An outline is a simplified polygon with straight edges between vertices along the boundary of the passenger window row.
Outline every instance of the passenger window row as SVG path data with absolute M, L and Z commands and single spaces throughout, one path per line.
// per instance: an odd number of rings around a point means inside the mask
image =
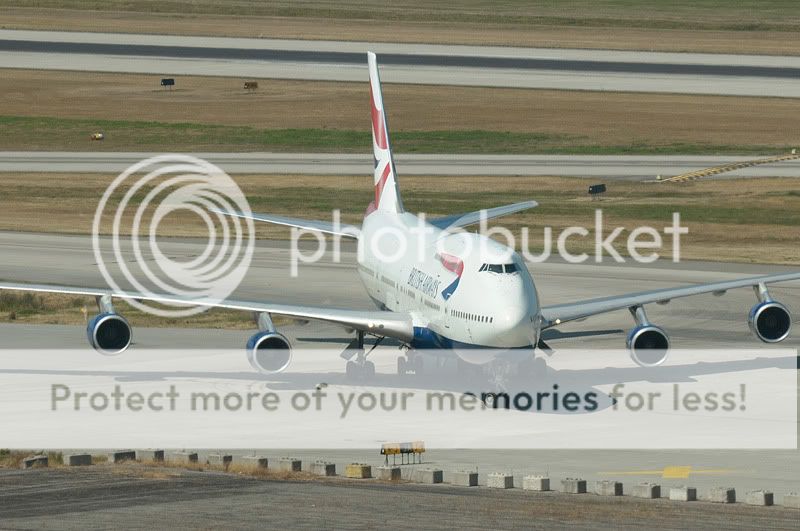
M 488 323 L 492 323 L 494 318 L 490 316 L 486 316 L 455 310 L 451 310 L 450 315 L 467 320 Z

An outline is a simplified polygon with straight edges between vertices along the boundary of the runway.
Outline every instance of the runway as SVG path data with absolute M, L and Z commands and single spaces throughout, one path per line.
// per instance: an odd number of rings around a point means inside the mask
M 733 65 L 595 60 L 465 55 L 403 54 L 386 52 L 381 54 L 381 66 L 427 66 L 445 68 L 515 69 L 528 70 L 577 71 L 600 73 L 655 74 L 672 74 L 777 78 L 793 78 L 800 75 L 800 68 L 753 65 Z M 19 52 L 73 54 L 85 54 L 193 59 L 245 60 L 268 62 L 285 62 L 348 65 L 360 66 L 363 62 L 363 52 L 265 49 L 261 48 L 230 48 L 186 46 L 167 46 L 155 44 L 126 44 L 10 40 L 0 40 L 0 51 Z
M 787 97 L 800 96 L 800 62 L 794 57 L 729 56 L 709 54 L 681 54 L 423 45 L 401 45 L 322 41 L 310 43 L 302 41 L 100 34 L 0 30 L 0 67 L 168 74 L 349 81 L 364 81 L 364 53 L 371 49 L 379 53 L 384 82 L 403 83 L 650 92 L 668 92 Z
M 630 180 L 654 179 L 658 175 L 666 177 L 728 163 L 751 160 L 753 156 L 688 156 L 684 155 L 666 156 L 618 155 L 605 156 L 583 155 L 505 155 L 399 154 L 394 157 L 400 175 L 463 176 L 476 175 L 487 176 L 562 176 Z M 217 165 L 231 174 L 369 175 L 373 170 L 372 156 L 365 154 L 290 153 L 196 153 L 192 154 Z M 135 163 L 160 153 L 108 152 L 0 152 L 0 172 L 30 172 L 119 173 Z M 705 179 L 719 179 L 741 177 L 796 177 L 800 175 L 800 159 L 740 169 Z
M 185 383 L 206 381 L 222 389 L 251 379 L 279 392 L 311 389 L 320 381 L 328 382 L 330 390 L 351 388 L 342 375 L 344 361 L 337 357 L 350 337 L 338 326 L 311 323 L 280 328 L 300 348 L 330 349 L 330 356 L 318 360 L 298 359 L 289 371 L 263 380 L 251 372 L 241 350 L 250 331 L 159 329 L 135 329 L 135 347 L 120 358 L 99 357 L 87 348 L 83 327 L 12 324 L 0 325 L 3 347 L 82 349 L 78 366 L 89 369 L 97 382 L 126 382 L 144 380 Z M 433 450 L 425 454 L 427 464 L 451 470 L 479 467 L 482 472 L 509 470 L 521 481 L 521 476 L 546 470 L 555 478 L 582 476 L 589 480 L 612 478 L 629 483 L 648 480 L 668 485 L 687 483 L 704 488 L 723 483 L 744 490 L 767 488 L 782 493 L 797 489 L 800 475 L 800 454 L 795 450 L 491 450 Z M 791 270 L 785 267 L 683 262 L 648 265 L 572 265 L 555 262 L 529 265 L 544 304 L 685 284 Z M 298 278 L 289 278 L 286 266 L 288 252 L 283 242 L 264 241 L 259 244 L 251 271 L 234 296 L 243 299 L 316 304 L 353 308 L 372 308 L 354 269 L 352 250 L 345 249 L 343 264 L 332 264 L 328 261 L 303 267 Z M 746 313 L 755 300 L 747 289 L 730 291 L 725 297 L 701 296 L 648 307 L 649 319 L 668 330 L 675 348 L 760 347 L 747 330 Z M 0 232 L 0 278 L 9 281 L 102 286 L 87 237 Z M 588 366 L 618 371 L 629 381 L 652 378 L 655 374 L 635 367 L 625 354 L 585 363 L 558 352 L 570 348 L 621 349 L 632 322 L 627 312 L 620 311 L 563 326 L 545 337 L 557 353 L 546 361 L 555 374 L 594 374 Z M 148 354 L 148 349 L 181 345 L 187 348 L 236 349 L 232 356 L 183 358 L 181 371 L 160 370 L 164 362 Z M 381 464 L 375 441 L 375 450 L 324 450 L 290 450 L 307 459 L 325 457 L 343 464 L 353 461 Z M 373 355 L 379 377 L 376 389 L 387 390 L 400 384 L 393 375 L 397 347 L 388 344 Z M 703 380 L 724 365 L 694 360 L 674 359 L 683 381 Z M 800 307 L 800 282 L 772 286 L 771 295 L 794 309 Z M 166 241 L 162 248 L 169 256 L 190 258 L 198 253 L 199 243 L 192 240 Z M 735 372 L 744 377 L 770 364 L 764 360 L 755 364 L 739 364 Z M 670 478 L 663 469 L 676 466 L 690 467 L 686 478 Z M 421 380 L 410 387 L 436 388 L 436 380 Z M 800 339 L 796 334 L 780 345 L 797 349 Z M 273 441 L 269 455 L 286 455 L 289 450 L 276 449 Z M 31 360 L 36 367 L 55 368 L 53 363 Z M 313 442 L 314 424 L 306 423 L 305 429 Z M 608 434 L 595 433 L 597 444 Z M 383 424 L 378 439 L 391 428 Z M 660 440 L 652 440 L 653 448 L 660 448 Z

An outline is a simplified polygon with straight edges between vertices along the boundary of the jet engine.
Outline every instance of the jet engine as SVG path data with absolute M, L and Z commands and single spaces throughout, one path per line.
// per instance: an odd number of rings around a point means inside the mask
M 116 355 L 121 353 L 127 349 L 131 342 L 132 336 L 132 330 L 126 319 L 120 315 L 112 312 L 103 312 L 93 317 L 87 324 L 87 335 L 89 342 L 93 348 L 103 355 Z
M 273 331 L 269 332 L 262 331 L 253 335 L 247 342 L 247 353 L 248 361 L 254 369 L 264 374 L 274 374 L 282 371 L 291 363 L 291 347 L 289 341 L 281 334 Z
M 116 312 L 113 306 L 112 298 L 110 294 L 96 297 L 99 313 L 87 322 L 87 335 L 90 345 L 101 354 L 110 356 L 120 354 L 129 347 L 132 337 L 132 330 L 127 320 Z
M 770 300 L 766 300 L 756 304 L 751 308 L 748 318 L 748 323 L 751 331 L 757 338 L 766 343 L 776 343 L 784 340 L 790 332 L 792 321 L 791 315 L 788 309 L 782 304 L 778 302 Z
M 667 360 L 670 344 L 669 339 L 666 333 L 661 328 L 651 324 L 637 326 L 630 331 L 627 337 L 626 346 L 629 350 L 631 358 L 636 364 L 642 367 L 654 367 L 662 364 Z
M 633 306 L 628 309 L 636 321 L 636 325 L 629 333 L 626 340 L 626 345 L 634 362 L 641 367 L 654 367 L 663 364 L 667 359 L 670 346 L 669 338 L 663 329 L 650 323 L 643 306 Z
M 291 345 L 286 337 L 277 332 L 269 314 L 264 311 L 254 315 L 259 329 L 257 333 L 250 337 L 246 346 L 248 361 L 254 369 L 264 374 L 273 374 L 283 371 L 291 363 Z

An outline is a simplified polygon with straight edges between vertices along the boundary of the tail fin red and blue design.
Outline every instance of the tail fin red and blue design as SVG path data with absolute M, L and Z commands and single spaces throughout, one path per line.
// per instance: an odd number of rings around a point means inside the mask
M 397 182 L 395 166 L 392 154 L 388 130 L 386 115 L 383 104 L 381 87 L 376 56 L 373 52 L 368 52 L 368 63 L 371 94 L 371 108 L 372 130 L 374 162 L 374 180 L 375 194 L 374 203 L 368 211 L 378 210 L 396 213 L 404 212 Z

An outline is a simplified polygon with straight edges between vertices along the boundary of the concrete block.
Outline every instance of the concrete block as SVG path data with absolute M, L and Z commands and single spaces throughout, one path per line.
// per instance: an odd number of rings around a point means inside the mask
M 37 455 L 24 458 L 20 467 L 26 469 L 28 468 L 41 467 L 47 467 L 49 462 L 48 456 L 44 455 Z
M 587 485 L 586 480 L 578 478 L 567 478 L 562 481 L 562 490 L 564 493 L 577 494 L 582 494 L 587 492 Z
M 632 494 L 635 497 L 649 499 L 661 498 L 661 489 L 660 485 L 646 482 L 634 486 Z
M 377 468 L 377 478 L 382 480 L 391 481 L 398 481 L 402 478 L 401 467 L 381 466 Z
M 174 452 L 171 456 L 171 460 L 178 463 L 183 464 L 192 464 L 198 462 L 198 454 L 195 452 Z
M 749 505 L 768 506 L 772 506 L 774 503 L 774 497 L 773 492 L 769 491 L 761 490 L 757 490 L 755 491 L 751 491 L 746 494 L 745 502 Z
M 709 495 L 708 497 L 709 501 L 717 503 L 736 503 L 736 498 L 735 489 L 730 487 L 714 487 L 709 491 Z
M 157 449 L 153 450 L 136 450 L 135 454 L 137 460 L 142 461 L 146 461 L 163 462 L 165 459 L 165 454 L 164 450 Z
M 514 487 L 514 480 L 513 475 L 505 473 L 489 473 L 487 481 L 487 487 L 492 488 L 506 489 L 510 489 Z
M 283 471 L 296 472 L 301 471 L 302 463 L 300 459 L 289 457 L 284 457 L 279 459 L 278 466 L 279 470 Z
M 372 477 L 371 472 L 371 466 L 364 464 L 355 463 L 351 463 L 346 466 L 346 470 L 345 475 L 347 478 L 358 479 L 367 479 Z
M 87 466 L 92 465 L 92 458 L 91 454 L 68 454 L 63 456 L 64 464 L 68 466 Z
M 124 450 L 120 451 L 113 451 L 108 454 L 108 461 L 112 463 L 120 463 L 126 461 L 132 461 L 136 459 L 136 455 L 135 451 L 131 450 Z
M 233 460 L 233 456 L 228 454 L 210 454 L 207 458 L 207 464 L 212 465 L 220 465 L 226 468 L 231 464 Z
M 794 492 L 790 492 L 784 496 L 783 501 L 783 506 L 789 508 L 800 509 L 800 494 Z
M 253 465 L 259 468 L 268 469 L 268 458 L 264 456 L 252 455 L 237 457 L 237 462 L 241 462 L 244 464 Z
M 437 484 L 443 482 L 443 471 L 438 469 L 418 469 L 414 471 L 414 481 L 419 483 L 432 484 Z
M 693 501 L 697 501 L 697 490 L 693 487 L 679 486 L 677 487 L 671 487 L 669 493 L 669 499 L 673 501 L 682 501 L 686 502 Z
M 448 474 L 449 482 L 450 484 L 458 486 L 465 486 L 469 487 L 478 486 L 478 472 L 470 471 L 457 471 Z
M 537 475 L 528 475 L 523 478 L 523 490 L 540 491 L 550 491 L 550 478 L 545 476 Z
M 623 496 L 623 486 L 622 482 L 615 481 L 609 480 L 601 480 L 596 482 L 595 487 L 595 494 L 603 496 Z
M 323 461 L 315 461 L 312 465 L 311 470 L 313 474 L 320 476 L 336 476 L 336 467 L 334 463 Z

